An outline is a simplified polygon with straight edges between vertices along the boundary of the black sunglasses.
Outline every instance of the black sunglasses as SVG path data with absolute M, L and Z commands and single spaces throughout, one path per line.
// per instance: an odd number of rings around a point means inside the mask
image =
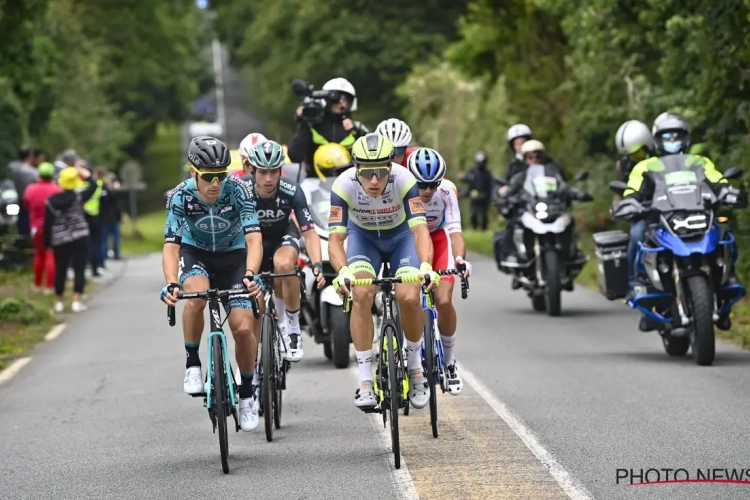
M 433 182 L 417 182 L 417 185 L 418 189 L 427 189 L 436 190 L 439 186 L 441 184 L 441 180 Z

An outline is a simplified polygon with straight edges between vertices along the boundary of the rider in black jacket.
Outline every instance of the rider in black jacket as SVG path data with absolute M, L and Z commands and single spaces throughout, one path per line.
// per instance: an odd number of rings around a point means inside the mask
M 338 143 L 349 149 L 358 137 L 365 135 L 370 132 L 364 125 L 350 118 L 350 114 L 357 109 L 356 91 L 349 81 L 342 78 L 335 78 L 324 85 L 322 90 L 331 90 L 338 91 L 342 97 L 338 102 L 326 103 L 321 115 L 312 119 L 303 117 L 303 106 L 298 107 L 296 113 L 297 127 L 288 147 L 288 156 L 290 161 L 294 163 L 304 162 L 307 177 L 315 177 L 313 158 L 315 152 L 319 146 L 330 143 Z

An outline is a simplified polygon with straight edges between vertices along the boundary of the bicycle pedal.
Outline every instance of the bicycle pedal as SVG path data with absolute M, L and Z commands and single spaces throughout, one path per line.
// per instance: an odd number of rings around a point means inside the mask
M 189 395 L 195 398 L 196 397 L 207 397 L 207 394 L 204 392 L 200 392 L 202 393 L 190 394 Z
M 377 413 L 381 413 L 381 411 L 380 407 L 376 405 L 377 406 L 371 407 L 361 407 L 360 410 L 368 414 Z

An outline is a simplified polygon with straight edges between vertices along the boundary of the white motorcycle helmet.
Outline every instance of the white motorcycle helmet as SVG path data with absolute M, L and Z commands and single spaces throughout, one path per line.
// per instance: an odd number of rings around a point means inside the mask
M 516 153 L 513 147 L 513 141 L 517 138 L 522 137 L 526 137 L 528 140 L 533 139 L 533 134 L 531 128 L 524 124 L 515 124 L 510 127 L 507 132 L 507 142 L 511 150 L 514 154 L 517 159 L 522 160 L 523 158 L 522 153 Z
M 615 141 L 618 152 L 622 155 L 628 155 L 636 152 L 645 147 L 652 151 L 655 147 L 653 137 L 646 124 L 636 120 L 630 120 L 623 123 L 619 128 L 616 133 Z
M 251 149 L 257 144 L 268 140 L 263 134 L 257 133 L 251 133 L 244 138 L 241 142 L 239 146 L 240 155 L 243 161 L 243 162 L 249 158 Z
M 348 94 L 352 97 L 352 102 L 350 111 L 353 112 L 357 110 L 357 100 L 355 88 L 353 86 L 349 81 L 344 78 L 339 77 L 330 80 L 323 85 L 322 90 L 333 90 L 341 92 Z
M 412 139 L 412 134 L 408 125 L 401 120 L 394 118 L 393 118 L 382 121 L 377 127 L 375 133 L 389 139 L 395 148 L 404 147 L 408 147 Z

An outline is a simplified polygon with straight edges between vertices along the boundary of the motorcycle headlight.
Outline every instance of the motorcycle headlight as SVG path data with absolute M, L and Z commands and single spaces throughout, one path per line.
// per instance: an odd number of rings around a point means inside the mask
M 546 212 L 544 211 L 540 211 L 536 213 L 536 217 L 541 220 L 545 219 L 550 215 Z M 538 210 L 538 207 L 537 208 Z M 546 207 L 545 208 L 546 210 Z
M 546 203 L 540 202 L 536 204 L 535 208 L 537 212 L 546 212 L 548 207 Z
M 675 233 L 686 232 L 690 232 L 708 229 L 708 220 L 705 214 L 693 214 L 689 215 L 679 215 L 673 216 L 670 220 L 670 222 L 672 229 Z
M 20 206 L 17 204 L 10 204 L 6 206 L 6 214 L 10 216 L 14 216 L 19 214 L 20 210 Z

